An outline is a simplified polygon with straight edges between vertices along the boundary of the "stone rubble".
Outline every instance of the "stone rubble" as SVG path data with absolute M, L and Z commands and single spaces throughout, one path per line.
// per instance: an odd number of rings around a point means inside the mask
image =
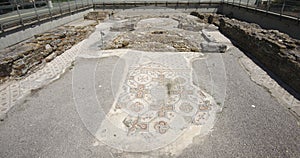
M 15 45 L 11 47 L 1 50 L 0 59 L 0 83 L 2 83 L 9 78 L 19 78 L 36 69 L 44 63 L 49 62 L 69 49 L 74 45 L 86 38 L 90 34 L 93 32 L 95 24 L 85 27 L 63 26 L 59 27 L 54 30 L 44 33 L 35 35 L 31 40 L 21 43 Z
M 118 18 L 123 20 L 116 25 L 111 27 L 110 31 L 116 32 L 120 32 L 118 36 L 111 41 L 103 48 L 104 50 L 125 48 L 146 51 L 173 52 L 200 52 L 201 48 L 200 43 L 204 41 L 201 30 L 205 29 L 210 30 L 216 30 L 217 28 L 211 25 L 203 23 L 193 16 L 189 15 L 158 16 L 142 16 L 129 18 L 119 17 Z M 159 22 L 165 21 L 163 20 L 168 20 L 168 26 L 159 27 Z

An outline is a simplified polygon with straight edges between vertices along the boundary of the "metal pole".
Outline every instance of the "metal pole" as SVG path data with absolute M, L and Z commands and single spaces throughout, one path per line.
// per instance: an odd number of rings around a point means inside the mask
M 247 0 L 247 7 L 248 9 L 249 1 L 249 0 Z
M 255 8 L 255 12 L 256 12 L 259 4 L 259 1 L 257 1 Z
M 75 3 L 76 12 L 78 9 L 77 0 L 74 1 Z
M 62 11 L 61 4 L 60 0 L 58 0 L 59 10 L 60 8 L 60 14 L 62 15 L 63 14 Z
M 284 4 L 283 2 L 281 10 L 281 14 L 282 16 L 284 11 L 285 5 L 285 0 L 284 0 Z
M 83 0 L 81 0 L 82 7 L 83 9 L 84 3 L 83 5 Z
M 67 0 L 68 3 L 69 13 L 71 13 L 71 9 L 69 0 Z
M 34 10 L 36 15 L 37 20 L 40 21 L 39 15 L 38 15 L 35 1 L 33 1 Z
M 52 18 L 52 14 L 51 9 L 53 7 L 52 2 L 51 0 L 48 0 L 48 8 L 50 17 Z
M 19 5 L 18 4 L 16 5 L 18 16 L 19 14 L 19 18 L 21 25 L 24 25 L 22 17 L 19 11 Z

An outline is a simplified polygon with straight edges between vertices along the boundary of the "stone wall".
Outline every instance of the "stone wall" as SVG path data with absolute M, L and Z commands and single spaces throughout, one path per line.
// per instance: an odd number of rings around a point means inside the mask
M 204 15 L 193 13 L 193 14 L 201 19 L 205 22 L 212 23 L 218 26 L 221 33 L 228 37 L 230 39 L 240 48 L 250 54 L 254 57 L 268 69 L 278 76 L 278 77 L 292 88 L 299 93 L 300 91 L 300 40 L 294 39 L 290 37 L 286 34 L 280 32 L 276 30 L 268 30 L 262 29 L 259 25 L 252 23 L 243 22 L 238 20 L 232 19 L 219 15 Z
M 7 49 L 0 50 L 0 84 L 8 78 L 17 78 L 26 75 L 30 71 L 36 69 L 40 65 L 44 63 L 48 62 L 52 60 L 57 56 L 61 54 L 65 51 L 71 48 L 72 46 L 86 38 L 95 29 L 94 25 L 84 26 L 86 27 L 63 26 L 59 27 L 54 30 L 40 34 L 35 35 L 34 38 L 25 42 L 17 44 L 11 47 L 5 48 Z
M 227 18 L 221 18 L 219 28 L 221 32 L 232 40 L 241 48 L 251 54 L 270 70 L 278 76 L 287 84 L 292 88 L 298 92 L 300 92 L 300 41 L 295 39 L 290 38 L 287 34 L 281 33 L 276 30 L 269 30 L 261 29 L 258 25 Z

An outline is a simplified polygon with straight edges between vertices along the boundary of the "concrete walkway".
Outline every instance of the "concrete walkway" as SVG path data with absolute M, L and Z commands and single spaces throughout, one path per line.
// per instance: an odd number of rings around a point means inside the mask
M 299 118 L 296 113 L 300 106 L 299 101 L 277 84 L 270 76 L 254 63 L 215 29 L 205 32 L 218 43 L 228 45 L 225 53 L 209 52 L 162 52 L 127 49 L 99 50 L 102 46 L 123 33 L 110 31 L 115 24 L 121 24 L 125 22 L 122 16 L 131 16 L 130 12 L 119 13 L 119 18 L 108 20 L 98 25 L 96 31 L 87 39 L 72 48 L 48 64 L 44 69 L 18 82 L 8 83 L 1 88 L 1 108 L 6 107 L 4 120 L 0 122 L 0 157 L 299 157 L 300 139 Z M 162 19 L 157 15 L 150 15 L 144 14 L 152 18 L 135 30 L 145 32 L 144 26 L 161 30 L 167 25 L 169 30 L 178 29 L 172 26 L 177 23 Z M 200 31 L 192 33 L 201 41 L 205 41 Z M 189 30 L 182 30 L 180 34 L 189 35 Z M 157 24 L 150 20 L 157 20 L 162 22 Z M 179 14 L 167 12 L 173 16 Z M 6 105 L 2 100 L 8 100 Z

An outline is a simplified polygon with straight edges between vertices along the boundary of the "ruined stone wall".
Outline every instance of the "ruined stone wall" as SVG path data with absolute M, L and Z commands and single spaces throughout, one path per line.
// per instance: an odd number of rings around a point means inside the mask
M 40 65 L 44 63 L 48 62 L 52 60 L 57 56 L 61 54 L 65 51 L 69 49 L 74 45 L 87 37 L 94 29 L 94 24 L 89 26 L 82 27 L 66 26 L 62 26 L 51 31 L 40 34 L 34 36 L 34 38 L 24 43 L 20 43 L 8 48 L 0 50 L 0 83 L 5 81 L 8 77 L 15 78 L 21 77 L 25 75 L 30 71 L 36 69 Z
M 227 5 L 221 5 L 218 11 L 220 13 L 224 15 L 227 15 L 236 19 L 249 22 L 258 24 L 263 28 L 268 29 L 279 30 L 279 31 L 287 34 L 291 37 L 298 39 L 300 39 L 300 24 L 297 18 L 291 18 L 287 16 L 281 16 L 280 14 L 272 13 L 271 12 L 267 13 L 263 11 L 256 10 L 255 8 L 251 8 L 239 7 L 229 4 L 225 4 Z
M 212 23 L 218 26 L 221 33 L 233 41 L 237 46 L 253 56 L 269 70 L 278 76 L 281 80 L 287 84 L 292 88 L 299 93 L 300 91 L 300 40 L 294 39 L 290 37 L 286 34 L 280 32 L 276 30 L 269 30 L 263 29 L 258 25 L 253 23 L 249 23 L 241 21 L 235 19 L 231 19 L 221 15 L 213 14 L 204 14 L 193 12 L 190 14 L 196 16 L 203 22 L 208 23 Z
M 292 88 L 298 92 L 300 92 L 300 41 L 289 37 L 288 35 L 280 32 L 276 30 L 267 30 L 263 29 L 258 25 L 239 21 L 234 19 L 230 19 L 225 17 L 221 17 L 216 21 L 219 21 L 219 28 L 222 33 L 233 41 L 237 45 L 242 49 L 253 56 L 268 69 L 270 70 L 279 77 L 287 84 Z

